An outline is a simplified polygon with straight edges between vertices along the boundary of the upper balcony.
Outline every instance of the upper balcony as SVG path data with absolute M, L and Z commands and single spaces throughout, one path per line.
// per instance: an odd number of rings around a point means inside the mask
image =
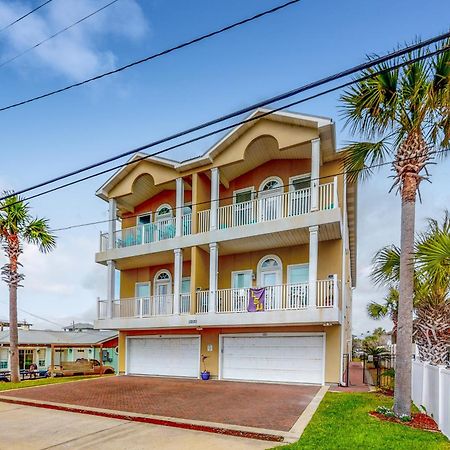
M 247 251 L 259 249 L 276 245 L 282 246 L 306 243 L 308 237 L 304 230 L 313 225 L 322 225 L 322 235 L 329 239 L 336 239 L 341 237 L 341 216 L 339 205 L 337 177 L 331 182 L 318 185 L 317 207 L 313 209 L 313 195 L 311 187 L 283 192 L 276 192 L 263 195 L 260 193 L 250 200 L 221 205 L 214 209 L 206 209 L 190 214 L 180 214 L 180 218 L 172 217 L 157 218 L 146 224 L 124 228 L 113 233 L 112 243 L 107 232 L 100 235 L 100 251 L 97 255 L 97 262 L 105 262 L 110 259 L 118 261 L 122 258 L 131 258 L 152 253 L 166 252 L 174 249 L 205 245 L 212 242 L 222 242 L 223 252 L 234 252 L 242 244 L 242 240 L 255 237 L 267 237 L 246 243 Z M 277 243 L 271 242 L 274 238 L 273 233 L 277 233 Z M 181 222 L 177 233 L 177 220 Z

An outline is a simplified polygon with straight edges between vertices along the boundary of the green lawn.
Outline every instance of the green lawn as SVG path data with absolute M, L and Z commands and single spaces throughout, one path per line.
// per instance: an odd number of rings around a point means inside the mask
M 383 422 L 366 414 L 381 404 L 392 408 L 392 398 L 373 393 L 327 393 L 300 440 L 296 443 L 276 448 L 285 450 L 314 449 L 378 450 L 444 449 L 450 449 L 450 443 L 442 434 L 413 429 L 400 424 Z
M 0 382 L 0 392 L 9 390 L 13 389 L 24 388 L 43 385 L 61 383 L 79 380 L 91 378 L 98 378 L 98 376 L 94 376 L 83 376 L 63 377 L 45 378 L 33 380 L 26 380 L 19 383 L 4 382 Z

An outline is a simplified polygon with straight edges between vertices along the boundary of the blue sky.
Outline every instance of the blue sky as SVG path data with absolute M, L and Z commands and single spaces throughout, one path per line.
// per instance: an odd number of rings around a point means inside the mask
M 1 189 L 17 189 L 151 141 L 364 61 L 367 54 L 384 53 L 419 36 L 424 39 L 448 30 L 450 3 L 434 0 L 424 3 L 418 0 L 329 2 L 305 0 L 285 10 L 199 44 L 92 84 L 22 107 L 0 113 Z M 115 5 L 10 64 L 0 68 L 0 107 L 124 64 L 281 3 L 276 1 L 168 1 L 119 0 Z M 26 280 L 19 298 L 21 307 L 58 323 L 80 318 L 93 319 L 96 296 L 105 296 L 106 272 L 93 263 L 101 225 L 60 232 L 57 250 L 52 255 L 42 256 L 27 248 L 24 257 Z M 382 245 L 398 241 L 399 219 L 399 200 L 389 193 L 388 172 L 379 172 L 373 179 L 360 187 L 359 210 L 359 284 L 355 296 L 355 331 L 360 333 L 378 325 L 367 319 L 364 309 L 368 300 L 381 298 L 382 293 L 372 287 L 367 277 L 371 256 Z M 7 59 L 106 3 L 96 0 L 56 0 L 0 35 L 0 61 Z M 94 196 L 95 189 L 106 179 L 102 177 L 31 202 L 36 213 L 48 217 L 55 228 L 80 223 L 106 219 L 106 205 Z M 439 167 L 432 167 L 433 184 L 422 187 L 423 204 L 418 207 L 417 228 L 423 227 L 426 216 L 439 216 L 450 200 L 446 178 L 450 165 L 448 160 Z M 295 110 L 331 117 L 337 121 L 338 139 L 341 145 L 349 138 L 339 119 L 339 94 L 332 94 L 301 105 Z M 0 26 L 40 3 L 36 1 L 0 1 Z M 202 153 L 214 140 L 210 139 L 168 155 L 180 159 Z M 0 289 L 0 316 L 7 316 L 7 291 L 3 285 Z M 23 313 L 24 317 L 43 327 L 51 325 Z

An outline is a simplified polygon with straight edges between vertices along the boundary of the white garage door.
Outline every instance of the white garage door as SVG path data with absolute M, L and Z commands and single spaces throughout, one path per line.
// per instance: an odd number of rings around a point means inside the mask
M 185 337 L 164 336 L 160 337 L 150 337 L 128 338 L 127 343 L 127 374 L 153 375 L 166 376 L 199 377 L 199 355 L 200 341 L 199 337 Z
M 275 334 L 261 336 L 222 336 L 222 360 L 221 375 L 222 379 L 309 383 L 321 384 L 323 380 L 324 360 L 324 337 L 320 335 L 284 336 Z

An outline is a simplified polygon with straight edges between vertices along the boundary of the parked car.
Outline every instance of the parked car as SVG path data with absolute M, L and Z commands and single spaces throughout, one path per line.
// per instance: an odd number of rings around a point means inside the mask
M 53 371 L 53 376 L 64 376 L 87 375 L 114 374 L 115 372 L 114 368 L 110 366 L 106 365 L 101 365 L 99 361 L 95 359 L 89 359 L 81 358 L 74 361 L 62 361 L 59 365 L 55 365 Z M 48 371 L 52 370 L 49 367 Z

